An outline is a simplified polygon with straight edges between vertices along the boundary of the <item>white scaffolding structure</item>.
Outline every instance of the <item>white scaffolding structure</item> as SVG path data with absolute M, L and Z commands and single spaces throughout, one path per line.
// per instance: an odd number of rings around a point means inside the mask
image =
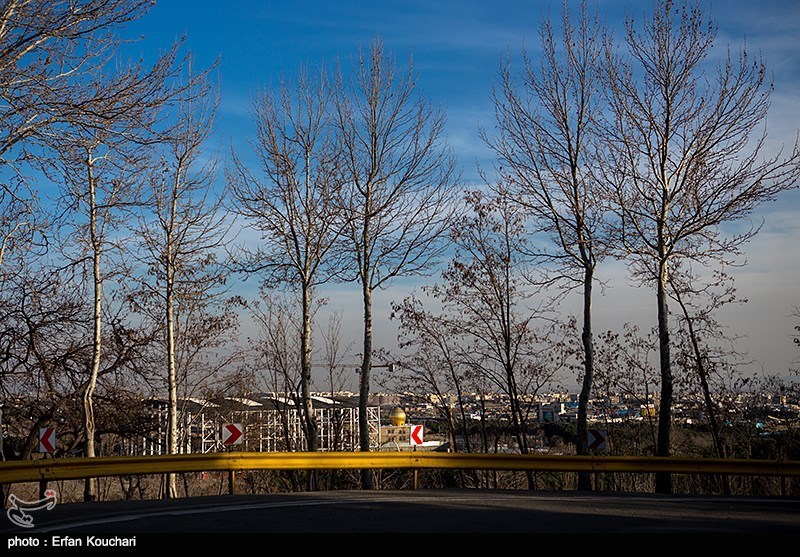
M 187 409 L 180 413 L 179 426 L 179 452 L 184 454 L 218 452 L 228 448 L 222 443 L 221 430 L 225 424 L 242 424 L 244 432 L 242 443 L 236 448 L 250 452 L 294 452 L 307 450 L 300 411 L 288 405 L 276 408 L 267 408 L 261 403 L 237 404 L 235 408 L 224 408 L 217 404 L 203 404 L 195 412 Z M 314 408 L 313 413 L 318 425 L 319 451 L 356 451 L 360 449 L 359 434 L 359 411 L 357 407 L 333 404 L 322 408 Z M 158 428 L 147 435 L 142 435 L 138 443 L 126 444 L 131 454 L 157 455 L 166 453 L 166 427 L 167 413 L 162 403 L 155 408 Z M 375 450 L 380 448 L 380 407 L 367 407 L 370 439 L 370 449 Z M 243 399 L 234 399 L 240 403 Z

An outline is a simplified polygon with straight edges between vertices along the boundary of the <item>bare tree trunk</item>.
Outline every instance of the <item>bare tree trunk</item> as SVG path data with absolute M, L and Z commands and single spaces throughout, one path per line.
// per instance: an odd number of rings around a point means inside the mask
M 467 426 L 467 420 L 462 385 L 454 376 L 456 389 L 459 412 L 458 411 L 461 421 L 461 429 L 464 441 L 464 451 L 468 453 L 473 451 L 472 449 Z M 458 452 L 459 447 L 457 447 L 455 437 L 456 430 L 453 425 L 453 443 L 452 447 L 454 452 Z
M 165 307 L 168 378 L 168 426 L 167 435 L 168 445 L 167 450 L 168 454 L 178 454 L 177 438 L 178 434 L 177 421 L 178 407 L 177 390 L 176 355 L 174 312 L 174 292 L 175 270 L 174 265 L 171 233 L 176 213 L 176 197 L 173 196 L 172 204 L 170 234 L 168 234 L 166 245 L 166 294 Z M 169 473 L 166 477 L 166 484 L 164 494 L 165 498 L 177 498 L 176 478 L 174 473 Z
M 87 178 L 90 192 L 90 236 L 92 252 L 93 274 L 93 338 L 91 367 L 90 372 L 83 395 L 84 426 L 85 432 L 85 456 L 89 458 L 95 457 L 95 441 L 96 427 L 94 413 L 93 398 L 99 373 L 102 345 L 101 337 L 102 331 L 102 280 L 100 268 L 101 250 L 101 242 L 98 232 L 96 193 L 96 180 L 93 174 L 93 164 L 91 151 L 88 151 L 86 160 L 87 168 Z M 96 478 L 86 478 L 84 492 L 84 501 L 94 501 L 96 497 Z
M 594 365 L 594 353 L 592 335 L 591 307 L 592 303 L 593 269 L 587 266 L 584 273 L 583 296 L 583 315 L 582 340 L 584 355 L 584 374 L 579 399 L 577 429 L 577 455 L 589 455 L 588 438 L 588 405 L 592 389 Z M 578 477 L 578 490 L 587 491 L 592 491 L 591 472 L 579 472 Z
M 362 283 L 364 310 L 364 324 L 363 357 L 361 368 L 359 384 L 359 432 L 360 450 L 366 452 L 370 451 L 369 418 L 367 413 L 370 390 L 370 375 L 372 363 L 372 337 L 373 333 L 372 322 L 372 290 L 366 277 Z M 373 475 L 372 470 L 364 469 L 361 473 L 361 479 L 362 489 L 369 490 L 373 489 Z M 369 275 L 365 271 L 365 277 Z
M 724 446 L 721 439 L 719 425 L 711 394 L 704 358 L 701 351 L 698 336 L 694 327 L 694 321 L 690 317 L 688 309 L 679 292 L 675 288 L 675 296 L 682 311 L 687 324 L 690 340 L 692 346 L 695 362 L 703 393 L 705 406 L 708 413 L 710 429 L 717 456 L 720 458 L 725 458 L 725 453 Z M 724 495 L 730 495 L 730 484 L 727 475 L 721 475 Z
M 19 222 L 14 224 L 10 231 L 7 232 L 0 243 L 0 267 L 2 267 L 5 257 L 6 251 L 8 247 L 9 243 L 14 235 L 19 229 L 29 225 L 29 222 Z
M 302 322 L 301 349 L 302 358 L 301 363 L 302 380 L 301 381 L 301 394 L 303 402 L 306 433 L 307 447 L 309 451 L 318 451 L 318 439 L 316 423 L 313 413 L 313 405 L 310 393 L 310 385 L 312 380 L 311 373 L 312 364 L 311 359 L 311 308 L 310 295 L 308 287 L 304 287 L 302 293 Z
M 657 292 L 658 312 L 659 347 L 660 372 L 661 376 L 661 391 L 659 405 L 658 434 L 656 456 L 667 457 L 671 455 L 671 434 L 673 387 L 673 381 L 670 357 L 670 340 L 668 319 L 669 315 L 668 307 L 667 284 L 668 280 L 666 259 L 661 259 Z M 658 472 L 656 476 L 656 493 L 672 493 L 672 477 L 668 472 Z
M 510 399 L 510 406 L 512 417 L 512 425 L 521 454 L 529 454 L 529 445 L 527 441 L 527 424 L 521 406 L 520 395 L 515 382 L 513 368 L 509 368 L 508 372 L 509 382 L 512 387 Z M 536 478 L 533 471 L 527 470 L 525 472 L 527 487 L 530 490 L 537 489 Z
M 302 288 L 302 323 L 301 346 L 301 394 L 303 407 L 302 411 L 304 422 L 307 450 L 313 452 L 318 451 L 318 436 L 316 420 L 314 416 L 313 403 L 310 395 L 311 373 L 311 313 L 310 294 L 308 285 L 304 284 Z M 307 486 L 310 491 L 316 489 L 316 477 L 313 470 L 308 470 Z

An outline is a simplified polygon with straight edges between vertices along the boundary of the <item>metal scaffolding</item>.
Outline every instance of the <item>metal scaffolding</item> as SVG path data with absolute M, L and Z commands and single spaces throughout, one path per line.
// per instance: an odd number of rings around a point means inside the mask
M 242 443 L 235 445 L 238 449 L 255 452 L 290 452 L 308 450 L 300 412 L 283 401 L 270 400 L 270 404 L 251 401 L 242 404 L 242 398 L 231 401 L 196 404 L 194 408 L 184 407 L 180 413 L 178 426 L 179 452 L 184 454 L 218 452 L 226 449 L 222 438 L 221 429 L 227 424 L 241 424 L 243 431 Z M 313 414 L 318 426 L 318 443 L 320 451 L 356 451 L 360 449 L 359 436 L 359 411 L 357 407 L 334 404 L 314 408 Z M 166 435 L 167 409 L 161 401 L 155 401 L 154 407 L 158 428 L 147 435 L 142 435 L 139 442 L 126 444 L 129 454 L 166 454 Z M 380 446 L 380 407 L 367 407 L 370 439 L 370 450 L 377 450 Z

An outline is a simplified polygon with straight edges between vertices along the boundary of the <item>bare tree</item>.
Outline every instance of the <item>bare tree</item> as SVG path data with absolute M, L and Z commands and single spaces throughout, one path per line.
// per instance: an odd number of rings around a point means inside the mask
M 79 94 L 85 99 L 97 99 L 101 91 L 74 85 L 106 61 L 106 56 L 117 47 L 118 39 L 113 32 L 127 22 L 140 18 L 148 11 L 152 4 L 147 0 L 54 0 L 7 0 L 0 8 L 0 79 L 3 103 L 0 113 L 0 156 L 4 157 L 21 142 L 34 137 L 54 124 L 72 121 L 75 115 L 83 110 L 83 106 L 76 102 Z
M 20 444 L 14 443 L 12 434 L 3 429 L 3 443 L 9 446 L 3 457 L 29 459 L 36 446 L 38 428 L 55 422 L 66 414 L 67 409 L 80 394 L 79 387 L 75 385 L 69 372 L 77 355 L 84 353 L 87 326 L 85 301 L 74 289 L 65 288 L 64 273 L 53 269 L 39 261 L 25 260 L 16 272 L 5 273 L 2 277 L 4 295 L 0 301 L 0 391 L 7 424 L 17 418 L 16 429 L 20 435 L 27 422 L 31 426 L 24 434 L 25 441 Z M 27 416 L 14 416 L 15 401 L 24 401 Z
M 680 312 L 678 322 L 680 326 L 679 334 L 685 337 L 685 350 L 679 348 L 680 364 L 693 370 L 700 384 L 714 444 L 719 458 L 725 458 L 725 454 L 720 437 L 720 429 L 711 387 L 711 383 L 717 367 L 734 365 L 736 361 L 744 364 L 743 355 L 734 348 L 740 339 L 726 334 L 724 325 L 714 315 L 725 306 L 736 303 L 746 303 L 748 300 L 738 300 L 732 277 L 723 270 L 714 271 L 706 282 L 689 269 L 676 268 L 670 278 L 670 296 L 678 305 Z
M 5 268 L 8 264 L 9 256 L 17 256 L 21 259 L 29 256 L 31 251 L 40 251 L 46 246 L 46 241 L 41 232 L 47 228 L 38 200 L 38 196 L 29 185 L 29 180 L 14 171 L 10 173 L 2 172 L 2 163 L 0 163 L 0 229 L 0 274 L 6 272 Z
M 80 120 L 85 125 L 92 125 L 88 115 L 101 113 L 100 106 L 108 103 L 109 88 L 99 86 L 98 73 L 115 53 L 119 40 L 115 33 L 123 24 L 141 17 L 152 4 L 146 0 L 91 0 L 81 1 L 9 0 L 0 7 L 0 139 L 0 266 L 6 261 L 9 251 L 23 251 L 29 249 L 37 231 L 45 230 L 37 205 L 37 196 L 30 166 L 48 163 L 44 153 L 58 153 L 58 144 L 54 145 L 53 138 L 60 137 L 62 126 Z M 112 115 L 102 115 L 99 125 L 104 126 L 103 118 Z M 87 394 L 94 389 L 89 382 Z
M 256 337 L 249 338 L 250 362 L 257 379 L 270 390 L 293 400 L 300 398 L 300 378 L 298 361 L 300 356 L 299 343 L 299 335 L 295 334 L 299 328 L 295 313 L 292 309 L 293 301 L 282 293 L 276 293 L 262 285 L 257 298 L 246 303 L 256 327 Z M 287 450 L 296 450 L 298 445 L 294 442 L 287 444 Z
M 86 78 L 93 76 L 115 50 L 119 41 L 114 32 L 127 22 L 141 18 L 153 4 L 147 0 L 7 0 L 0 7 L 0 209 L 0 266 L 10 248 L 21 242 L 19 249 L 27 249 L 26 236 L 45 226 L 38 222 L 37 198 L 33 175 L 28 166 L 50 148 L 48 137 L 56 132 L 58 126 L 92 110 L 95 103 L 103 97 L 105 90 L 86 85 Z
M 54 136 L 48 139 L 60 155 L 53 163 L 64 182 L 62 201 L 65 214 L 73 219 L 63 230 L 71 232 L 79 251 L 71 256 L 74 263 L 90 266 L 87 283 L 93 302 L 93 355 L 84 396 L 86 457 L 95 457 L 95 432 L 93 398 L 102 356 L 102 340 L 103 286 L 113 272 L 105 259 L 111 251 L 121 247 L 121 239 L 116 233 L 131 215 L 131 209 L 141 201 L 141 173 L 151 165 L 151 152 L 146 146 L 152 139 L 163 105 L 171 99 L 174 92 L 169 85 L 176 69 L 176 57 L 179 44 L 161 56 L 151 68 L 133 65 L 95 76 L 93 83 L 84 85 L 99 91 L 93 105 L 59 129 L 58 137 Z M 94 481 L 89 479 L 85 493 L 85 500 L 95 499 Z
M 180 357 L 179 348 L 186 345 L 186 340 L 177 338 L 177 334 L 189 334 L 189 330 L 178 321 L 179 316 L 197 315 L 193 308 L 206 307 L 222 296 L 228 271 L 219 261 L 219 255 L 228 240 L 230 225 L 222 211 L 224 192 L 216 193 L 212 188 L 218 159 L 213 156 L 206 159 L 203 148 L 213 131 L 213 123 L 218 100 L 208 81 L 208 73 L 193 74 L 189 68 L 181 96 L 177 100 L 173 124 L 166 132 L 160 166 L 152 173 L 147 203 L 142 212 L 137 237 L 141 238 L 145 252 L 144 264 L 150 271 L 142 285 L 147 294 L 158 299 L 156 306 L 162 318 L 155 321 L 164 325 L 165 359 L 168 399 L 167 454 L 176 454 L 178 450 L 178 402 Z M 165 497 L 177 497 L 174 474 L 168 474 Z
M 446 330 L 461 339 L 459 352 L 455 360 L 507 396 L 512 433 L 519 451 L 524 454 L 530 451 L 530 420 L 534 408 L 533 397 L 548 382 L 564 362 L 554 344 L 542 342 L 538 325 L 547 323 L 544 311 L 526 277 L 527 243 L 526 219 L 523 208 L 501 189 L 494 197 L 487 197 L 477 192 L 467 194 L 464 215 L 455 220 L 451 235 L 455 251 L 453 259 L 442 275 L 442 283 L 423 288 L 441 305 L 450 324 Z M 528 474 L 528 485 L 532 488 L 534 484 L 533 474 Z
M 321 331 L 321 336 L 323 345 L 322 364 L 325 369 L 325 376 L 327 380 L 327 389 L 332 397 L 339 391 L 345 390 L 348 382 L 345 370 L 351 370 L 352 364 L 343 362 L 349 355 L 353 343 L 343 346 L 342 329 L 342 310 L 333 312 L 329 317 L 326 328 Z
M 656 0 L 652 12 L 638 24 L 631 16 L 626 19 L 627 57 L 619 56 L 609 44 L 606 83 L 611 110 L 610 123 L 605 131 L 612 151 L 612 160 L 605 174 L 613 184 L 609 191 L 619 216 L 618 243 L 630 259 L 635 277 L 656 287 L 661 383 L 657 456 L 670 456 L 673 380 L 670 355 L 669 278 L 678 261 L 724 261 L 737 255 L 738 249 L 758 231 L 757 225 L 730 236 L 720 229 L 723 224 L 746 220 L 757 207 L 796 185 L 800 162 L 796 143 L 788 158 L 778 154 L 764 156 L 767 131 L 758 132 L 768 114 L 770 90 L 766 85 L 766 69 L 762 61 L 753 58 L 743 49 L 736 60 L 729 54 L 719 66 L 713 78 L 707 78 L 705 65 L 716 39 L 716 30 L 697 3 L 678 5 L 670 0 Z M 657 474 L 656 491 L 671 492 L 671 476 L 667 473 Z
M 249 220 L 251 227 L 260 232 L 267 244 L 256 250 L 243 249 L 241 266 L 249 272 L 264 272 L 267 285 L 288 284 L 299 292 L 302 320 L 300 331 L 302 415 L 308 451 L 318 451 L 318 434 L 310 394 L 312 378 L 312 301 L 314 289 L 332 279 L 335 255 L 334 249 L 343 230 L 339 200 L 338 144 L 331 122 L 331 88 L 323 69 L 313 78 L 302 68 L 295 84 L 283 83 L 279 91 L 261 93 L 252 107 L 258 135 L 254 147 L 264 179 L 260 179 L 236 157 L 229 178 L 235 203 L 231 208 Z
M 85 419 L 85 456 L 95 457 L 95 420 L 93 400 L 102 359 L 103 317 L 103 286 L 110 274 L 103 259 L 108 256 L 113 244 L 113 231 L 120 207 L 134 202 L 133 177 L 129 171 L 125 172 L 122 161 L 114 164 L 108 154 L 97 151 L 104 148 L 103 140 L 95 137 L 84 138 L 76 137 L 71 144 L 65 145 L 63 152 L 66 158 L 65 175 L 70 189 L 65 193 L 67 203 L 73 204 L 84 220 L 75 228 L 75 241 L 82 247 L 74 259 L 79 264 L 89 262 L 88 294 L 93 301 L 91 311 L 93 318 L 93 354 L 87 374 L 88 380 L 82 396 Z M 88 480 L 84 499 L 90 501 L 97 497 L 93 480 Z
M 718 312 L 726 306 L 747 303 L 747 299 L 739 299 L 731 276 L 724 269 L 714 270 L 709 277 L 703 277 L 687 266 L 675 268 L 670 278 L 670 296 L 677 304 L 680 311 L 677 321 L 678 326 L 673 360 L 678 369 L 683 369 L 689 377 L 687 383 L 691 386 L 699 385 L 702 398 L 703 414 L 708 423 L 716 456 L 720 458 L 728 458 L 720 416 L 721 403 L 719 399 L 724 390 L 724 383 L 741 374 L 741 368 L 752 363 L 737 346 L 741 338 L 730 333 L 717 317 Z M 721 476 L 722 491 L 726 494 L 732 493 L 728 476 Z
M 342 312 L 341 310 L 332 312 L 328 318 L 327 325 L 321 332 L 322 344 L 322 365 L 324 369 L 331 400 L 337 401 L 337 394 L 344 389 L 350 383 L 349 378 L 352 374 L 352 364 L 348 361 L 352 343 L 343 346 L 342 329 Z M 333 407 L 329 418 L 331 431 L 328 443 L 328 450 L 339 451 L 343 449 L 344 437 L 345 413 Z M 333 470 L 329 482 L 333 486 L 339 476 L 338 471 Z
M 589 454 L 588 441 L 587 409 L 593 381 L 592 296 L 597 264 L 607 253 L 603 218 L 606 202 L 592 175 L 599 163 L 598 120 L 602 114 L 601 95 L 602 27 L 596 18 L 589 15 L 586 3 L 582 2 L 577 23 L 573 21 L 568 4 L 564 2 L 559 39 L 555 35 L 549 15 L 543 20 L 540 32 L 541 55 L 537 61 L 524 52 L 524 64 L 519 87 L 508 62 L 501 67 L 498 88 L 493 97 L 497 124 L 497 137 L 483 136 L 498 158 L 498 171 L 519 200 L 532 215 L 532 227 L 550 237 L 553 248 L 538 254 L 545 264 L 541 267 L 545 284 L 560 284 L 569 290 L 580 289 L 583 298 L 582 333 L 582 386 L 579 397 L 577 453 L 583 455 Z M 590 473 L 580 473 L 578 489 L 591 490 Z
M 82 397 L 88 382 L 86 371 L 91 365 L 93 354 L 91 303 L 74 284 L 69 270 L 38 261 L 17 274 L 5 276 L 4 280 L 13 282 L 13 295 L 5 296 L 0 304 L 3 326 L 0 335 L 3 356 L 0 360 L 0 387 L 2 398 L 14 415 L 17 442 L 12 449 L 15 458 L 28 459 L 37 446 L 39 427 L 57 424 L 61 441 L 55 455 L 73 455 L 81 444 L 83 428 Z M 132 327 L 124 323 L 119 311 L 105 311 L 103 316 L 106 326 L 102 343 L 107 347 L 105 357 L 97 373 L 96 382 L 102 399 L 111 400 L 125 396 L 120 390 L 122 376 L 128 378 L 128 386 L 146 376 L 137 364 L 145 347 L 153 339 L 146 328 Z M 118 428 L 109 418 L 99 416 L 97 434 Z M 25 439 L 19 444 L 20 433 Z
M 360 48 L 352 66 L 351 80 L 346 84 L 340 68 L 336 100 L 336 121 L 344 154 L 342 164 L 343 178 L 349 189 L 345 193 L 345 208 L 349 225 L 347 231 L 348 252 L 355 267 L 354 277 L 361 285 L 364 315 L 363 352 L 359 382 L 359 442 L 362 451 L 370 451 L 370 441 L 367 417 L 373 350 L 373 293 L 375 289 L 387 287 L 394 278 L 426 272 L 442 253 L 443 247 L 440 241 L 446 232 L 453 209 L 453 192 L 458 183 L 454 156 L 445 143 L 443 112 L 432 107 L 417 91 L 413 63 L 409 62 L 407 72 L 397 76 L 395 60 L 384 48 L 381 40 L 377 37 L 366 51 Z M 365 469 L 362 473 L 362 487 L 371 490 L 373 483 L 371 471 Z
M 397 356 L 397 368 L 392 379 L 399 390 L 434 394 L 436 398 L 435 407 L 447 426 L 449 443 L 454 452 L 473 451 L 467 429 L 467 406 L 465 394 L 471 387 L 469 368 L 465 366 L 461 355 L 464 349 L 460 338 L 464 331 L 459 320 L 448 314 L 435 314 L 424 307 L 423 301 L 415 292 L 398 303 L 393 303 L 391 318 L 399 321 L 398 345 L 401 351 L 410 350 L 409 355 Z M 455 396 L 455 404 L 450 404 L 449 399 L 451 394 Z M 458 433 L 463 440 L 463 448 L 457 441 Z
M 294 309 L 298 300 L 291 298 L 292 293 L 281 292 L 275 293 L 262 283 L 257 299 L 246 302 L 256 328 L 256 336 L 248 338 L 248 357 L 245 364 L 251 367 L 253 378 L 267 389 L 283 399 L 283 403 L 279 406 L 285 451 L 295 451 L 302 450 L 301 439 L 297 439 L 290 411 L 292 407 L 301 408 L 302 396 L 299 361 L 301 356 L 299 331 L 302 325 Z M 294 491 L 300 491 L 302 483 L 298 471 L 290 471 L 289 480 Z
M 638 401 L 643 419 L 647 427 L 650 437 L 641 447 L 644 454 L 652 454 L 657 444 L 656 422 L 654 413 L 657 400 L 658 373 L 653 364 L 653 355 L 658 350 L 655 331 L 642 332 L 637 324 L 624 323 L 621 332 L 610 330 L 600 333 L 597 338 L 596 363 L 596 390 L 601 393 L 619 393 L 632 400 Z

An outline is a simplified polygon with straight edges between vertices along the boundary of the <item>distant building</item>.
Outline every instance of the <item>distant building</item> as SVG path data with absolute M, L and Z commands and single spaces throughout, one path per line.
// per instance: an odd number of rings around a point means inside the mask
M 242 424 L 244 431 L 243 439 L 238 448 L 243 451 L 266 452 L 303 451 L 307 449 L 300 413 L 292 399 L 276 393 L 265 393 L 239 397 L 226 397 L 212 400 L 194 399 L 184 399 L 179 402 L 179 452 L 184 454 L 213 452 L 225 449 L 221 435 L 222 427 L 226 424 Z M 358 402 L 346 398 L 341 400 L 320 396 L 312 396 L 312 402 L 318 426 L 319 451 L 352 451 L 359 450 Z M 125 443 L 126 454 L 164 454 L 166 450 L 166 434 L 167 402 L 162 399 L 150 399 L 144 402 L 152 407 L 163 427 Z M 370 433 L 370 447 L 376 449 L 380 446 L 380 416 L 378 407 L 367 407 Z

